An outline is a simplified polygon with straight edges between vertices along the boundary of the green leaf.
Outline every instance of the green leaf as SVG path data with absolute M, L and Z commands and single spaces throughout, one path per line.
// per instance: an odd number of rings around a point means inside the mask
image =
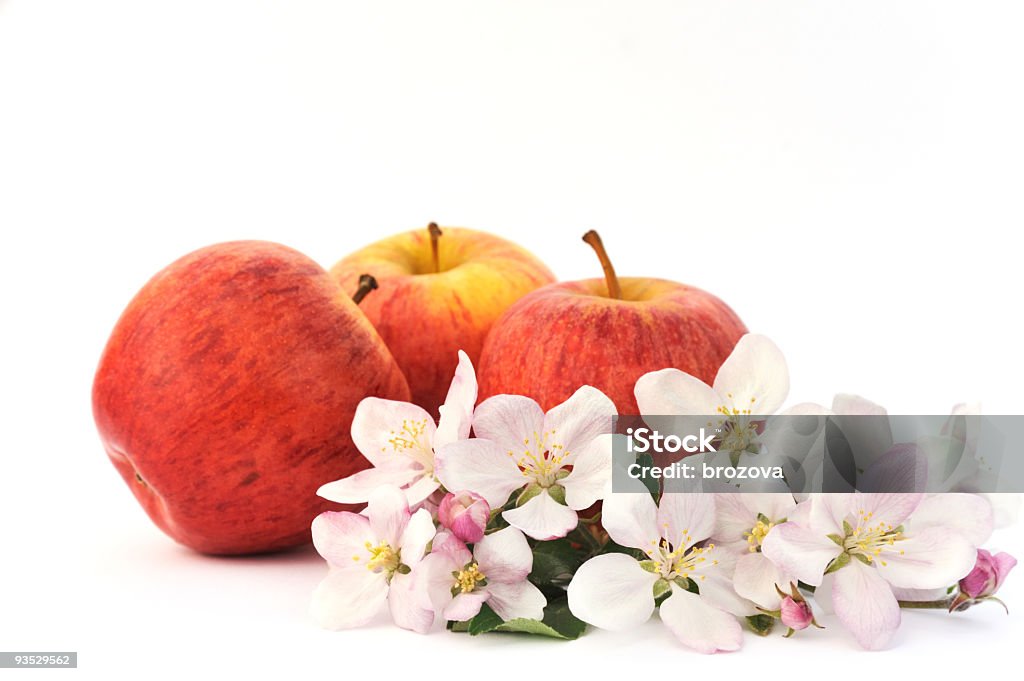
M 549 586 L 555 584 L 568 584 L 575 572 L 583 562 L 585 555 L 573 547 L 567 539 L 561 539 L 544 542 L 537 542 L 533 548 L 533 566 L 530 576 L 530 581 L 543 586 Z
M 468 632 L 474 636 L 494 630 L 504 622 L 485 602 L 481 607 L 480 612 L 469 621 Z
M 577 639 L 585 630 L 586 624 L 574 616 L 568 609 L 567 599 L 563 598 L 556 601 L 550 602 L 544 611 L 544 616 L 542 621 L 520 618 L 505 622 L 485 603 L 481 608 L 480 613 L 470 621 L 468 631 L 472 635 L 490 632 L 521 633 L 565 640 Z
M 869 566 L 872 564 L 872 560 L 867 556 L 857 553 L 859 554 L 854 554 L 854 557 L 864 564 Z
M 754 633 L 760 636 L 767 636 L 772 630 L 776 622 L 775 618 L 767 614 L 747 616 L 745 619 L 748 626 Z
M 699 588 L 696 582 L 691 579 L 683 577 L 677 577 L 673 580 L 676 584 L 690 593 L 699 594 Z
M 663 578 L 659 578 L 653 586 L 653 595 L 656 600 L 661 597 L 671 592 L 671 583 L 667 580 Z
M 516 507 L 520 507 L 529 501 L 543 493 L 544 491 L 542 487 L 536 483 L 532 483 L 525 488 L 523 490 L 518 496 L 515 503 Z
M 660 491 L 660 484 L 657 479 L 650 477 L 642 477 L 641 481 L 652 495 L 656 498 Z M 636 463 L 643 468 L 650 468 L 654 466 L 654 460 L 652 455 L 647 452 L 636 457 Z
M 846 536 L 851 536 L 853 533 L 853 528 L 849 522 L 843 519 L 843 529 Z
M 825 574 L 829 574 L 835 572 L 849 564 L 851 559 L 850 554 L 844 552 L 840 554 L 830 563 L 825 572 Z
M 844 538 L 837 534 L 830 534 L 826 536 L 839 546 L 842 547 L 844 544 Z

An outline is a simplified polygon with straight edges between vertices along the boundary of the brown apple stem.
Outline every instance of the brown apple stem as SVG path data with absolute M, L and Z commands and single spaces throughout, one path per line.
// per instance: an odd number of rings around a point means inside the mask
M 432 221 L 428 226 L 428 230 L 430 234 L 432 254 L 433 266 L 434 273 L 440 273 L 439 250 L 439 239 L 443 233 L 437 224 Z
M 368 274 L 362 274 L 359 278 L 359 283 L 358 288 L 352 298 L 352 299 L 358 306 L 367 294 L 378 288 L 378 283 L 372 275 Z
M 621 288 L 613 266 L 605 248 L 599 235 L 595 230 L 589 230 L 581 239 L 591 246 L 596 253 L 602 266 L 607 284 L 609 298 L 617 299 L 621 299 Z

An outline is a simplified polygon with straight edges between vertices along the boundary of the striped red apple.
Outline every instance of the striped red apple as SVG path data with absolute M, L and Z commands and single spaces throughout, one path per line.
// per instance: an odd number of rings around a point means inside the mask
M 618 278 L 597 232 L 589 231 L 583 239 L 595 249 L 604 271 L 604 278 L 551 284 L 525 295 L 494 324 L 486 340 L 478 365 L 480 400 L 499 394 L 518 394 L 533 398 L 546 410 L 566 400 L 582 385 L 592 385 L 611 397 L 621 415 L 638 413 L 633 391 L 637 379 L 646 372 L 675 367 L 711 384 L 717 371 L 747 329 L 736 314 L 722 300 L 696 287 L 662 279 L 630 277 Z

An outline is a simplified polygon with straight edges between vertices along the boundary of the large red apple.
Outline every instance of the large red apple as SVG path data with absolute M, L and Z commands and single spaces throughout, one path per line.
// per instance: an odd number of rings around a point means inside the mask
M 365 247 L 338 262 L 330 271 L 346 291 L 355 291 L 360 274 L 373 274 L 380 288 L 360 305 L 385 341 L 408 380 L 413 401 L 436 415 L 438 406 L 444 402 L 460 348 L 475 364 L 479 359 L 485 337 L 495 320 L 522 296 L 555 280 L 548 268 L 526 250 L 506 240 L 484 232 L 431 224 L 428 228 L 398 234 Z
M 661 279 L 617 277 L 596 233 L 590 232 L 583 238 L 597 250 L 605 270 L 605 278 L 552 284 L 524 296 L 495 323 L 485 343 L 478 366 L 480 399 L 503 393 L 530 396 L 546 410 L 566 400 L 582 385 L 591 385 L 607 393 L 622 414 L 638 413 L 633 391 L 637 379 L 646 372 L 675 367 L 710 383 L 746 329 L 735 313 L 720 299 L 695 287 Z
M 103 353 L 92 390 L 95 420 L 109 457 L 153 521 L 172 538 L 199 551 L 218 555 L 272 551 L 309 542 L 311 521 L 320 511 L 339 508 L 316 497 L 317 487 L 367 466 L 350 439 L 350 426 L 356 406 L 367 395 L 406 401 L 410 394 L 400 370 L 372 325 L 325 271 L 302 254 L 281 245 L 256 241 L 219 244 L 194 252 L 168 266 L 145 285 L 122 314 Z

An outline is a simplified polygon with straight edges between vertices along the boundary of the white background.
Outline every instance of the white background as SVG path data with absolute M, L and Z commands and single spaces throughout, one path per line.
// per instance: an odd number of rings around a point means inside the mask
M 315 552 L 231 561 L 202 558 L 176 546 L 151 525 L 103 455 L 90 415 L 89 383 L 107 335 L 130 296 L 157 270 L 192 249 L 225 239 L 258 238 L 289 243 L 326 266 L 364 243 L 433 221 L 495 231 L 532 249 L 564 279 L 598 276 L 599 268 L 579 235 L 598 227 L 621 274 L 661 276 L 707 288 L 731 304 L 751 329 L 774 337 L 790 361 L 793 400 L 828 401 L 835 391 L 856 391 L 899 412 L 944 413 L 957 401 L 980 400 L 988 413 L 1022 413 L 1019 304 L 1024 95 L 1020 83 L 1024 10 L 1014 2 L 421 2 L 109 1 L 0 0 L 0 236 L 2 472 L 0 476 L 0 650 L 79 650 L 81 674 L 96 678 L 238 669 L 336 677 L 483 678 L 679 672 L 893 676 L 900 668 L 967 669 L 983 658 L 1013 658 L 1023 632 L 1024 570 L 1004 590 L 1012 615 L 991 604 L 958 616 L 908 612 L 891 652 L 861 654 L 836 625 L 791 640 L 747 638 L 745 652 L 705 659 L 680 647 L 656 620 L 627 635 L 593 632 L 573 644 L 503 637 L 419 636 L 385 626 L 344 633 L 321 632 L 306 616 L 308 594 L 325 571 Z M 997 534 L 992 544 L 1024 555 L 1020 527 Z

